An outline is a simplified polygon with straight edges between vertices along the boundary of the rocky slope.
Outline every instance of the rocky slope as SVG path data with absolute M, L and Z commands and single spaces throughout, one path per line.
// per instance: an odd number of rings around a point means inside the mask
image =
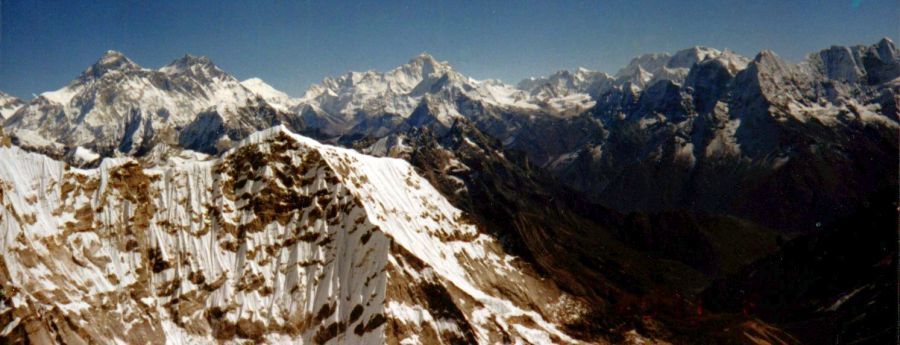
M 13 146 L 0 148 L 2 192 L 2 301 L 0 316 L 6 322 L 2 335 L 7 343 L 28 340 L 35 343 L 136 342 L 174 343 L 217 340 L 320 343 L 495 342 L 576 343 L 556 326 L 578 317 L 583 306 L 506 255 L 495 239 L 480 233 L 405 162 L 392 159 L 378 159 L 323 145 L 291 133 L 282 127 L 254 134 L 220 158 L 203 161 L 172 159 L 165 165 L 144 168 L 132 159 L 105 159 L 98 169 L 81 170 Z

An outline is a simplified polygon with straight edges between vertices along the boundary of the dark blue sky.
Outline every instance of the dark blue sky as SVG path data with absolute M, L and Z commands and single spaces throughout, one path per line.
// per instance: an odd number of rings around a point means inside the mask
M 639 53 L 675 50 L 694 45 L 728 48 L 749 56 L 768 48 L 795 62 L 810 52 L 836 44 L 871 44 L 886 36 L 897 39 L 900 11 L 897 0 L 771 1 L 767 0 L 651 1 L 368 1 L 362 2 L 156 1 L 0 1 L 0 89 L 24 98 L 65 85 L 107 50 L 119 50 L 144 67 L 157 68 L 186 53 L 208 56 L 221 67 L 241 79 L 257 76 L 292 95 L 300 95 L 311 83 L 352 70 L 388 70 L 424 50 L 477 79 L 495 78 L 514 83 L 523 78 L 581 66 L 613 73 Z

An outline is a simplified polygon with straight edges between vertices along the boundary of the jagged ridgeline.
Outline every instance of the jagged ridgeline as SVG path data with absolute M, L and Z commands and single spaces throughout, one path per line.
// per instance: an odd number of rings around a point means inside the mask
M 864 307 L 870 301 L 886 301 L 893 276 L 895 224 L 884 212 L 898 187 L 900 52 L 888 38 L 871 45 L 829 47 L 791 63 L 766 50 L 751 58 L 706 47 L 639 56 L 615 74 L 580 69 L 527 79 L 513 86 L 494 80 L 473 80 L 425 53 L 387 72 L 367 71 L 326 78 L 296 99 L 255 78 L 239 81 L 205 58 L 188 55 L 156 70 L 142 67 L 112 50 L 64 87 L 25 101 L 0 92 L 0 185 L 2 245 L 0 335 L 5 342 L 158 342 L 453 343 L 608 343 L 665 341 L 673 343 L 813 343 L 890 334 L 897 328 Z M 802 256 L 819 252 L 851 267 L 834 271 Z M 785 293 L 797 298 L 790 304 L 781 303 Z M 861 232 L 847 224 L 865 224 Z
M 495 343 L 522 340 L 534 343 L 574 342 L 556 326 L 578 317 L 583 306 L 506 255 L 494 239 L 480 232 L 402 160 L 367 157 L 348 150 L 320 145 L 280 127 L 255 134 L 216 160 L 179 162 L 145 169 L 132 159 L 109 159 L 96 169 L 82 170 L 15 147 L 0 148 L 2 190 L 3 264 L 0 274 L 4 295 L 4 339 L 44 343 L 179 342 L 245 339 L 278 342 L 381 344 L 411 339 L 423 342 Z
M 187 55 L 157 70 L 142 68 L 118 52 L 110 51 L 66 86 L 56 91 L 43 93 L 23 106 L 15 113 L 4 111 L 10 117 L 5 123 L 18 145 L 60 157 L 67 155 L 82 159 L 85 155 L 74 155 L 77 146 L 104 156 L 113 156 L 118 154 L 142 156 L 165 153 L 167 147 L 181 147 L 202 152 L 219 152 L 230 147 L 229 141 L 241 139 L 254 132 L 280 123 L 296 129 L 299 122 L 283 108 L 271 105 L 213 64 L 208 58 Z

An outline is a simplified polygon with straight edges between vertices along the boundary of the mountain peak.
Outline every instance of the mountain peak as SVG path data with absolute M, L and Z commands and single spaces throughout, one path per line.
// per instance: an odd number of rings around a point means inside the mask
M 257 95 L 261 97 L 271 104 L 276 105 L 280 105 L 290 103 L 291 97 L 283 92 L 276 89 L 258 77 L 253 77 L 240 82 L 241 85 Z
M 677 51 L 668 62 L 666 66 L 670 68 L 689 68 L 695 64 L 709 58 L 715 58 L 722 54 L 719 50 L 702 46 L 693 46 L 693 47 Z
M 223 73 L 207 56 L 197 56 L 189 54 L 185 54 L 184 56 L 173 61 L 159 70 L 162 72 L 168 74 L 180 74 L 193 69 L 208 69 L 212 71 L 218 71 Z
M 189 65 L 193 65 L 197 64 L 202 65 L 208 64 L 212 64 L 212 61 L 208 57 L 204 56 L 197 56 L 187 53 L 184 56 L 174 61 L 177 63 Z
M 428 63 L 439 64 L 441 63 L 430 54 L 426 52 L 422 52 L 409 60 L 410 63 L 417 63 L 415 62 Z
M 753 62 L 757 63 L 775 60 L 780 60 L 780 57 L 774 52 L 770 50 L 762 50 L 754 57 Z
M 616 78 L 626 77 L 631 77 L 632 79 L 639 74 L 641 69 L 645 71 L 649 70 L 654 71 L 660 69 L 666 65 L 672 57 L 669 53 L 649 53 L 647 54 L 643 54 L 636 57 L 631 60 L 628 65 L 619 70 L 615 75 Z
M 140 69 L 140 67 L 120 52 L 113 50 L 108 50 L 90 67 L 82 73 L 84 77 L 89 77 L 98 78 L 112 71 L 127 71 Z
M 270 85 L 260 78 L 256 77 L 252 77 L 242 81 L 240 83 L 246 87 L 249 85 L 250 86 L 260 86 L 268 88 L 272 87 Z
M 895 56 L 899 55 L 896 47 L 894 42 L 888 37 L 884 37 L 875 45 L 876 49 L 879 53 L 885 60 L 891 60 Z
M 728 49 L 724 49 L 719 55 L 714 58 L 723 64 L 732 74 L 736 74 L 738 71 L 742 70 L 746 67 L 750 60 L 747 58 Z
M 683 50 L 688 50 L 693 52 L 702 53 L 714 53 L 719 52 L 719 50 L 714 48 L 709 47 L 700 45 L 697 45 Z
M 425 52 L 423 52 L 409 60 L 407 64 L 401 67 L 401 69 L 407 69 L 420 70 L 423 76 L 427 76 L 435 72 L 445 72 L 451 69 L 449 63 L 445 61 L 439 61 L 431 55 Z
M 125 58 L 124 54 L 118 51 L 114 50 L 107 50 L 101 58 L 101 60 L 106 59 L 108 58 L 113 59 Z

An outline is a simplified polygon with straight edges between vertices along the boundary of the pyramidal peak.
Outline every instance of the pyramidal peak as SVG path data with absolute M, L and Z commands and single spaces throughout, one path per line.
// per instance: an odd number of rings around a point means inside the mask
M 82 77 L 87 78 L 98 78 L 110 72 L 117 71 L 123 72 L 135 70 L 139 70 L 140 66 L 133 62 L 120 52 L 113 50 L 109 50 L 98 59 L 98 60 L 82 73 Z
M 880 54 L 890 58 L 891 59 L 896 56 L 900 55 L 900 50 L 899 52 L 894 42 L 888 37 L 884 37 L 877 43 L 876 43 L 875 47 L 879 52 Z
M 761 50 L 754 58 L 752 61 L 755 62 L 761 62 L 770 59 L 780 59 L 780 58 L 774 51 L 768 50 Z
M 874 46 L 878 49 L 885 49 L 889 51 L 896 51 L 897 49 L 895 43 L 891 38 L 887 37 L 883 37 L 882 39 L 877 42 Z
M 435 58 L 430 54 L 426 52 L 422 52 L 409 60 L 409 64 L 427 65 L 431 65 L 436 66 L 445 65 L 449 66 L 448 62 L 439 60 Z
M 758 53 L 748 65 L 748 67 L 752 65 L 758 70 L 770 71 L 770 74 L 778 71 L 779 76 L 793 65 L 779 56 L 774 52 L 770 50 L 763 50 Z
M 388 73 L 393 75 L 401 71 L 406 73 L 413 72 L 412 74 L 419 74 L 420 77 L 426 77 L 435 74 L 444 74 L 451 71 L 452 69 L 451 65 L 446 61 L 439 61 L 430 54 L 423 52 L 409 60 L 407 64 L 400 66 Z
M 98 62 L 102 63 L 106 63 L 117 60 L 123 59 L 127 59 L 124 54 L 118 51 L 114 50 L 107 50 L 104 54 L 99 60 Z

